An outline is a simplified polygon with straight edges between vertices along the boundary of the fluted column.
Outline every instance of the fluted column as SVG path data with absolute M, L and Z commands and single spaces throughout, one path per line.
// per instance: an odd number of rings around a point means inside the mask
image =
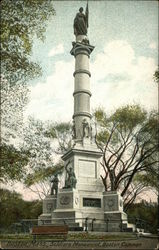
M 85 36 L 80 35 L 76 37 L 76 42 L 73 42 L 73 47 L 70 53 L 75 57 L 75 70 L 73 76 L 74 74 L 74 94 L 73 92 L 74 100 L 74 112 L 73 116 L 74 122 L 74 139 L 78 141 L 83 139 L 85 137 L 90 138 L 90 129 L 91 131 L 90 122 L 91 117 L 90 108 L 90 99 L 91 95 L 90 86 L 90 80 L 91 74 L 89 70 L 89 59 L 90 55 L 94 48 L 94 46 L 91 46 Z

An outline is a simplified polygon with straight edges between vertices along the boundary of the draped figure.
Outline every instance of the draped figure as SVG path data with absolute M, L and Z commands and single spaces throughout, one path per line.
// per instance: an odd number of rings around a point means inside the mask
M 83 11 L 83 7 L 80 8 L 78 13 L 77 13 L 75 18 L 74 21 L 74 33 L 76 36 L 81 35 L 87 35 L 88 21 L 88 2 L 87 5 L 86 10 L 84 15 Z

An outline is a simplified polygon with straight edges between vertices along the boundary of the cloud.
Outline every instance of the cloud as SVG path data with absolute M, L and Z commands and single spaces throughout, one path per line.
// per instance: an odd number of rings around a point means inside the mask
M 63 54 L 64 52 L 64 48 L 63 44 L 58 44 L 57 46 L 52 48 L 48 54 L 49 58 L 50 57 L 60 54 Z
M 131 63 L 134 59 L 135 58 L 134 51 L 130 45 L 125 41 L 120 40 L 116 40 L 111 42 L 110 42 L 104 46 L 104 48 L 103 53 L 99 53 L 96 57 L 95 61 L 92 65 L 92 75 L 93 73 L 96 81 L 106 78 L 105 77 L 106 75 L 111 74 L 120 74 L 127 73 L 128 70 L 131 64 Z
M 40 82 L 30 88 L 31 95 L 30 96 L 30 101 L 27 107 L 25 114 L 27 116 L 32 115 L 39 119 L 46 120 L 63 121 L 72 119 L 73 109 L 73 95 L 72 97 L 73 89 L 73 81 L 74 59 L 68 62 L 62 61 L 57 61 L 55 64 L 55 69 L 50 76 L 47 77 L 46 82 Z
M 154 49 L 158 48 L 157 47 L 156 41 L 155 43 L 154 41 L 149 44 L 149 48 Z
M 122 105 L 129 104 L 138 103 L 147 108 L 148 109 L 156 107 L 157 109 L 157 87 L 154 82 L 153 76 L 156 66 L 154 59 L 150 57 L 142 56 L 136 56 L 133 48 L 127 41 L 115 40 L 104 45 L 103 52 L 96 55 L 95 60 L 91 62 L 90 69 L 92 76 L 90 80 L 91 84 L 92 97 L 91 98 L 91 106 L 93 109 L 99 106 L 104 106 L 107 112 L 108 112 Z M 47 77 L 46 82 L 40 82 L 31 87 L 31 100 L 26 111 L 26 115 L 33 115 L 37 118 L 44 120 L 63 121 L 67 120 L 68 121 L 72 119 L 73 111 L 73 86 L 74 78 L 73 80 L 74 65 L 75 63 L 73 57 L 71 61 L 57 61 L 55 64 L 55 68 L 51 75 Z
M 147 108 L 148 109 L 157 108 L 157 87 L 154 82 L 153 77 L 154 72 L 156 68 L 155 60 L 151 57 L 141 56 L 137 57 L 134 50 L 130 44 L 126 41 L 119 40 L 115 40 L 108 43 L 104 46 L 103 52 L 97 55 L 95 59 L 91 64 L 92 80 L 91 78 L 92 94 L 92 107 L 102 106 L 106 108 L 107 112 L 120 106 L 130 103 L 138 103 Z

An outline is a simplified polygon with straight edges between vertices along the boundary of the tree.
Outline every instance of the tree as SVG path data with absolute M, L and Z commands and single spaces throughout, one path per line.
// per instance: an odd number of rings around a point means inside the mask
M 19 180 L 21 176 L 24 169 L 23 167 L 26 163 L 27 160 L 24 154 L 18 146 L 20 138 L 22 133 L 23 125 L 23 110 L 28 100 L 27 96 L 28 92 L 26 86 L 20 83 L 15 85 L 11 87 L 9 83 L 1 76 L 1 106 L 0 104 L 1 110 L 1 122 L 0 155 L 0 161 L 1 169 L 0 178 L 0 182 L 6 182 L 10 180 L 14 181 Z
M 28 99 L 28 81 L 41 75 L 41 67 L 37 63 L 30 60 L 32 51 L 33 41 L 34 38 L 44 40 L 44 34 L 47 22 L 55 13 L 51 0 L 17 0 L 13 1 L 9 0 L 4 0 L 0 2 L 1 12 L 1 30 L 0 34 L 1 38 L 1 73 L 0 104 L 1 126 L 1 144 L 0 151 L 1 165 L 3 169 L 4 178 L 1 176 L 1 180 L 9 178 L 12 180 L 16 180 L 20 178 L 19 172 L 22 173 L 17 165 L 9 164 L 10 160 L 16 152 L 16 158 L 18 153 L 19 154 L 18 158 L 19 166 L 23 166 L 24 159 L 23 154 L 17 144 L 19 140 L 19 136 L 22 132 L 23 122 L 23 112 Z M 22 155 L 21 164 L 20 162 L 20 158 Z M 9 158 L 4 158 L 6 156 Z M 5 167 L 7 167 L 6 172 Z
M 1 201 L 0 206 L 1 214 L 4 215 L 0 217 L 0 231 L 6 230 L 10 230 L 9 229 L 13 222 L 14 223 L 20 222 L 20 220 L 25 219 L 36 219 L 42 212 L 42 204 L 41 202 L 37 200 L 33 201 L 27 201 L 23 200 L 22 195 L 14 191 L 10 191 L 6 189 L 0 189 L 0 193 Z
M 152 233 L 156 233 L 157 229 L 157 213 L 158 215 L 157 203 L 149 202 L 143 200 L 139 203 L 136 203 L 132 204 L 129 208 L 127 212 L 129 220 L 131 220 L 131 218 L 138 218 L 145 221 L 144 225 L 142 225 L 142 227 L 143 229 L 146 225 L 146 230 Z M 134 219 L 132 222 L 133 223 L 135 223 Z
M 54 151 L 56 154 L 60 154 L 60 155 L 64 154 L 67 150 L 71 148 L 72 134 L 72 127 L 70 123 L 68 122 L 63 122 L 59 123 L 55 123 L 51 124 L 48 126 L 48 130 L 47 135 L 51 138 L 55 140 L 56 140 L 57 146 L 58 144 L 57 148 L 54 149 Z
M 3 143 L 8 143 L 8 139 L 11 137 L 15 137 L 15 135 L 22 132 L 23 120 L 23 111 L 25 106 L 28 102 L 28 91 L 25 84 L 19 83 L 15 84 L 17 85 L 11 86 L 10 87 L 10 83 L 1 76 L 1 98 L 0 102 L 1 110 L 1 126 L 2 128 L 1 139 Z
M 127 211 L 136 200 L 138 197 L 138 201 L 141 200 L 140 195 L 142 194 L 146 194 L 146 192 L 150 190 L 150 185 L 145 185 L 145 183 L 139 181 L 138 174 L 136 174 L 131 183 L 129 187 L 126 192 L 125 196 L 124 197 L 124 210 Z
M 157 70 L 156 70 L 154 74 L 154 78 L 157 83 L 159 83 L 159 69 Z
M 6 124 L 10 124 L 10 127 L 15 128 L 15 121 L 17 121 L 16 126 L 21 119 L 16 118 L 22 118 L 23 108 L 26 105 L 28 89 L 26 83 L 31 79 L 35 78 L 41 74 L 41 69 L 39 64 L 30 61 L 30 56 L 32 52 L 33 40 L 36 36 L 39 39 L 44 40 L 44 34 L 47 22 L 51 16 L 55 14 L 55 12 L 51 0 L 17 0 L 15 1 L 8 0 L 4 1 L 1 1 L 0 5 L 1 9 L 1 34 L 0 32 L 1 40 L 1 96 L 2 126 L 6 126 Z M 10 112 L 6 116 L 6 110 Z M 11 121 L 14 116 L 14 122 Z M 7 121 L 9 117 L 11 120 Z M 12 114 L 16 114 L 16 116 Z
M 38 193 L 40 197 L 41 198 L 42 198 L 40 193 L 44 194 L 42 195 L 47 195 L 48 189 L 46 182 L 49 176 L 53 174 L 54 170 L 53 166 L 54 166 L 52 154 L 51 140 L 47 137 L 45 136 L 46 134 L 46 127 L 47 125 L 43 122 L 30 117 L 24 128 L 24 134 L 23 138 L 22 149 L 28 152 L 27 172 L 24 178 L 24 184 L 36 193 Z M 41 188 L 41 192 L 39 193 L 39 187 L 37 190 L 36 184 L 35 186 L 36 182 Z M 34 185 L 34 188 L 31 187 Z
M 146 169 L 143 173 L 138 173 L 136 177 L 136 181 L 141 184 L 145 187 L 151 187 L 151 188 L 156 195 L 157 195 L 158 189 L 159 172 L 159 170 L 156 164 L 155 166 L 151 166 Z
M 4 144 L 1 148 L 1 162 L 0 181 L 1 183 L 8 184 L 8 182 L 13 181 L 20 181 L 25 176 L 26 170 L 25 166 L 26 167 L 28 160 L 27 153 L 24 151 L 16 149 L 13 145 L 6 145 Z
M 70 132 L 70 123 L 56 123 L 54 124 L 46 122 L 41 121 L 30 117 L 28 123 L 24 129 L 24 142 L 22 148 L 25 152 L 28 152 L 27 172 L 23 179 L 25 186 L 38 195 L 40 199 L 49 194 L 51 188 L 51 184 L 50 182 L 52 177 L 55 173 L 62 174 L 63 163 L 60 159 L 61 154 L 69 148 L 70 144 L 71 137 Z
M 1 58 L 2 62 L 1 67 L 1 73 L 5 78 L 11 85 L 17 84 L 18 81 L 23 82 L 32 79 L 36 76 L 40 74 L 41 70 L 40 66 L 36 63 L 30 61 L 30 55 L 32 51 L 33 39 L 35 36 L 40 39 L 44 40 L 44 34 L 46 26 L 46 21 L 48 21 L 51 16 L 55 14 L 55 12 L 51 0 L 18 0 L 14 1 L 6 0 L 1 2 L 1 34 Z
M 152 112 L 148 113 L 138 105 L 129 105 L 117 109 L 114 113 L 107 117 L 105 112 L 101 109 L 96 110 L 95 115 L 98 126 L 99 131 L 96 138 L 97 143 L 103 153 L 102 161 L 102 165 L 104 173 L 101 177 L 106 190 L 120 190 L 121 196 L 125 197 L 125 201 L 127 200 L 130 193 L 134 193 L 139 191 L 135 191 L 133 183 L 135 179 L 136 174 L 140 173 L 144 173 L 148 167 L 157 166 L 158 160 L 156 157 L 157 151 L 157 137 L 158 133 L 157 124 L 157 119 L 156 112 Z

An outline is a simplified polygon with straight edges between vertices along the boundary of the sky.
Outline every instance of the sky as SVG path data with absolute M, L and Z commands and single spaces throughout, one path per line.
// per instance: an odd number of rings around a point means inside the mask
M 128 104 L 139 104 L 149 110 L 157 107 L 157 85 L 154 81 L 153 76 L 158 64 L 158 5 L 157 1 L 129 1 L 125 0 L 121 1 L 103 1 L 89 1 L 89 22 L 88 37 L 91 45 L 96 46 L 90 57 L 91 85 L 91 90 L 92 94 L 91 101 L 91 111 L 98 107 L 103 107 L 109 113 L 120 106 Z M 27 106 L 25 113 L 25 117 L 31 115 L 44 121 L 48 120 L 57 121 L 71 121 L 73 113 L 73 102 L 74 80 L 73 75 L 75 62 L 74 57 L 69 53 L 72 47 L 72 43 L 75 39 L 73 32 L 73 20 L 80 7 L 86 7 L 86 1 L 53 1 L 53 5 L 56 11 L 56 15 L 49 21 L 46 31 L 46 38 L 44 42 L 34 39 L 33 50 L 31 59 L 38 62 L 41 66 L 43 71 L 42 77 L 30 82 L 30 101 Z

